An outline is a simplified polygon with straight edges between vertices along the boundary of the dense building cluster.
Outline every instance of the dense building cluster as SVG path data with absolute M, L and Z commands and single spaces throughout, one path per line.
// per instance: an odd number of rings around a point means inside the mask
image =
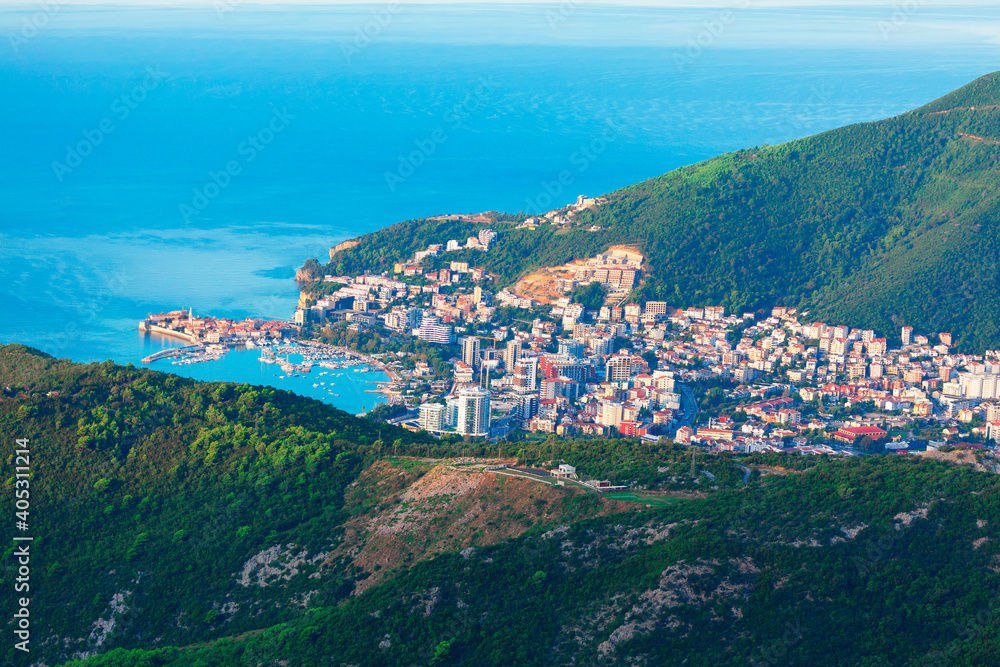
M 192 343 L 216 343 L 228 345 L 264 344 L 285 339 L 295 334 L 295 328 L 283 321 L 248 318 L 242 321 L 208 316 L 195 317 L 192 310 L 177 310 L 159 314 L 151 314 L 139 322 L 139 330 L 155 332 L 182 338 Z
M 727 313 L 721 305 L 674 309 L 667 302 L 624 303 L 645 261 L 639 254 L 618 248 L 573 265 L 574 274 L 558 278 L 565 290 L 594 281 L 610 287 L 605 305 L 592 310 L 565 297 L 544 305 L 507 288 L 495 294 L 487 289 L 493 277 L 464 261 L 445 261 L 445 252 L 473 248 L 487 253 L 497 234 L 488 228 L 463 243 L 453 240 L 433 245 L 383 275 L 325 276 L 339 287 L 296 315 L 297 323 L 345 321 L 355 330 L 375 330 L 391 336 L 410 336 L 453 352 L 446 391 L 414 397 L 405 390 L 433 374 L 425 363 L 402 373 L 397 395 L 423 402 L 412 425 L 433 432 L 497 438 L 517 429 L 561 435 L 614 435 L 652 439 L 667 436 L 724 450 L 792 449 L 815 453 L 849 449 L 865 438 L 903 449 L 911 445 L 897 435 L 919 420 L 937 420 L 944 425 L 975 424 L 965 435 L 1000 441 L 1000 361 L 996 352 L 981 356 L 956 353 L 949 333 L 922 335 L 904 326 L 896 348 L 874 331 L 807 320 L 793 309 L 776 308 L 768 315 Z M 721 389 L 732 414 L 701 413 L 692 387 Z M 504 306 L 530 311 L 520 321 L 496 320 L 497 309 Z M 863 404 L 866 410 L 835 418 L 829 408 L 844 409 Z

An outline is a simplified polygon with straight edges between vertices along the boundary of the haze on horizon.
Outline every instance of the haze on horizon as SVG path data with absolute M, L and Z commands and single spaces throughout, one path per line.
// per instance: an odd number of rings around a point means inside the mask
M 973 0 L 959 4 L 928 0 L 862 2 L 858 0 L 711 0 L 705 4 L 685 0 L 612 0 L 594 3 L 585 0 L 498 2 L 483 0 L 161 0 L 55 0 L 32 3 L 0 1 L 0 37 L 21 34 L 27 21 L 32 21 L 48 37 L 97 32 L 107 37 L 135 30 L 160 35 L 172 31 L 187 31 L 190 36 L 217 36 L 237 38 L 287 37 L 345 41 L 355 37 L 355 30 L 379 11 L 391 13 L 392 21 L 379 29 L 378 40 L 397 43 L 514 44 L 688 48 L 694 39 L 708 44 L 707 48 L 918 49 L 960 41 L 968 45 L 995 48 L 1000 42 L 1000 10 L 995 3 Z M 702 35 L 708 24 L 720 25 L 725 29 Z

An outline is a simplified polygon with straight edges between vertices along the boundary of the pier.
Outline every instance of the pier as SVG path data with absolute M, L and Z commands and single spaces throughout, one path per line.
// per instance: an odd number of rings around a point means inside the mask
M 142 359 L 141 362 L 147 364 L 162 359 L 177 356 L 182 356 L 186 354 L 201 351 L 205 348 L 201 345 L 193 345 L 179 348 L 166 349 L 148 356 Z

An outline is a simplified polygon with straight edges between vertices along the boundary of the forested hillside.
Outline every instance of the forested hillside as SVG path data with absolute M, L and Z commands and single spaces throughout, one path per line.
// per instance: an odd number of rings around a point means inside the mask
M 225 383 L 201 383 L 171 375 L 107 363 L 82 365 L 56 360 L 19 345 L 0 348 L 0 428 L 7 438 L 4 496 L 14 502 L 14 437 L 30 439 L 31 509 L 27 534 L 33 536 L 31 594 L 33 640 L 31 657 L 54 665 L 78 652 L 98 651 L 120 643 L 138 646 L 183 643 L 249 630 L 294 617 L 307 602 L 333 604 L 352 593 L 358 569 L 331 563 L 322 580 L 285 577 L 294 568 L 307 574 L 316 571 L 345 517 L 344 491 L 377 455 L 379 434 L 405 454 L 423 442 L 404 430 L 356 418 L 321 403 L 269 388 Z M 281 587 L 244 587 L 233 576 L 250 556 L 273 547 L 275 557 L 261 564 Z M 17 568 L 11 545 L 2 559 L 7 580 L 12 581 Z M 16 664 L 21 655 L 7 643 L 4 664 Z M 12 609 L 14 592 L 8 585 L 4 599 Z
M 320 402 L 268 387 L 202 382 L 110 362 L 84 365 L 56 359 L 21 345 L 0 346 L 0 428 L 6 435 L 4 494 L 13 512 L 15 485 L 15 437 L 29 440 L 31 478 L 26 535 L 33 537 L 30 581 L 32 652 L 27 655 L 5 645 L 3 664 L 60 664 L 76 655 L 91 655 L 119 646 L 134 648 L 199 642 L 265 628 L 314 608 L 336 605 L 375 583 L 394 578 L 413 564 L 441 553 L 497 543 L 538 525 L 636 509 L 640 505 L 609 502 L 576 489 L 559 489 L 515 479 L 498 483 L 489 474 L 459 474 L 438 469 L 447 456 L 496 454 L 495 446 L 432 437 L 349 415 Z M 654 477 L 661 448 L 649 448 L 633 459 L 613 441 L 592 441 L 576 448 L 584 461 L 624 452 L 623 472 Z M 8 582 L 17 575 L 16 543 L 9 543 L 2 562 Z M 2 598 L 12 610 L 17 596 L 10 585 Z M 730 484 L 740 478 L 728 468 Z M 441 489 L 428 482 L 447 480 Z
M 1000 489 L 995 476 L 899 456 L 821 462 L 802 474 L 769 474 L 761 483 L 656 510 L 629 513 L 536 530 L 495 546 L 444 554 L 340 607 L 321 607 L 265 631 L 203 645 L 128 652 L 120 651 L 87 662 L 88 667 L 119 665 L 430 665 L 684 664 L 689 665 L 985 665 L 1000 662 L 1000 611 L 996 604 L 1000 575 Z
M 72 364 L 21 346 L 0 346 L 0 429 L 31 441 L 31 654 L 4 647 L 3 664 L 64 664 L 84 655 L 86 665 L 260 665 L 589 664 L 997 664 L 1000 616 L 994 602 L 1000 589 L 1000 484 L 996 475 L 901 455 L 840 459 L 778 455 L 699 455 L 691 477 L 688 456 L 677 448 L 597 439 L 546 443 L 520 454 L 525 461 L 564 458 L 621 481 L 632 480 L 669 492 L 634 503 L 473 469 L 462 453 L 486 453 L 471 443 L 430 440 L 274 389 L 190 380 L 113 364 Z M 12 582 L 18 566 L 11 547 L 4 553 L 4 575 Z M 13 500 L 14 475 L 4 481 L 4 496 Z M 3 602 L 15 609 L 11 586 Z M 12 446 L 4 460 L 14 469 Z
M 975 351 L 996 347 L 1000 321 L 993 297 L 1000 289 L 998 218 L 1000 214 L 1000 75 L 994 73 L 915 111 L 877 122 L 854 125 L 777 146 L 758 147 L 720 156 L 608 194 L 609 204 L 577 215 L 570 230 L 544 225 L 533 231 L 502 222 L 491 225 L 501 232 L 494 251 L 447 253 L 449 260 L 465 255 L 476 265 L 487 267 L 505 286 L 532 269 L 593 255 L 614 244 L 635 244 L 647 255 L 649 272 L 636 296 L 642 300 L 665 300 L 674 306 L 722 304 L 736 312 L 781 305 L 811 310 L 816 318 L 876 329 L 891 339 L 904 323 L 928 332 L 951 331 L 962 350 Z M 327 269 L 338 273 L 388 269 L 428 244 L 463 238 L 486 225 L 467 222 L 408 221 L 359 238 L 361 245 L 338 254 Z

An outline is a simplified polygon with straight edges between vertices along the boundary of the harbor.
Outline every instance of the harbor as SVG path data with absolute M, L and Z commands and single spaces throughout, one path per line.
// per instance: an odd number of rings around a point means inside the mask
M 184 345 L 185 339 L 150 328 L 140 329 L 143 361 L 149 368 L 200 380 L 233 382 L 270 386 L 313 398 L 354 414 L 364 413 L 381 403 L 398 400 L 392 391 L 391 384 L 397 379 L 378 360 L 341 347 L 309 341 L 300 341 L 291 337 L 238 339 L 234 337 L 221 342 Z

